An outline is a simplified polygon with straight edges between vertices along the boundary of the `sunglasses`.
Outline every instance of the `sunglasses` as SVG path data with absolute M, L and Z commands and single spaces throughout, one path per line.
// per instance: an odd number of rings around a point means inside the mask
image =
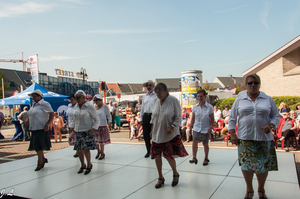
M 257 85 L 260 83 L 258 82 L 249 82 L 246 84 L 250 85 L 254 85 L 252 84 Z
M 82 96 L 78 97 L 75 97 L 76 100 L 80 99 L 81 97 Z
M 96 99 L 92 101 L 94 101 L 95 102 L 100 100 L 98 99 Z
M 145 86 L 147 86 L 151 87 L 152 85 L 153 84 L 148 84 Z

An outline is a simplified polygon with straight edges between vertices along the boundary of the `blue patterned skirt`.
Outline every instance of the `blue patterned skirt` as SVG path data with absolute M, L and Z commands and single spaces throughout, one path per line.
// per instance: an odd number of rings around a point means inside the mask
M 263 141 L 243 140 L 239 140 L 238 151 L 238 157 L 239 165 L 241 166 L 242 170 L 248 171 L 252 173 L 259 174 L 261 174 L 268 171 L 276 171 L 278 170 L 277 159 L 274 141 Z

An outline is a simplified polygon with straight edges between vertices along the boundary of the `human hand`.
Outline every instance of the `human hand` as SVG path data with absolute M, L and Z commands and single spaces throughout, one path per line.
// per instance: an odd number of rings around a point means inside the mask
M 168 128 L 166 132 L 166 134 L 172 134 L 172 133 L 174 129 L 172 126 Z
M 50 130 L 50 125 L 46 123 L 44 127 L 44 131 L 46 132 Z
M 207 134 L 211 134 L 212 132 L 212 127 L 209 127 L 208 132 L 207 130 Z
M 269 134 L 271 130 L 271 126 L 268 124 L 260 128 L 262 129 L 264 133 Z
M 152 137 L 152 130 L 150 133 L 150 137 Z
M 94 134 L 95 133 L 95 129 L 91 129 L 89 133 L 90 136 Z
M 232 144 L 237 145 L 238 145 L 238 139 L 236 134 L 234 133 L 235 134 L 231 134 L 231 140 Z

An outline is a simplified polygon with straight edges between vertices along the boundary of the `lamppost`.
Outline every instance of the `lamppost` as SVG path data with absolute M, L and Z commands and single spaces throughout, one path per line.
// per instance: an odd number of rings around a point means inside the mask
M 85 69 L 82 67 L 81 66 L 80 73 L 80 74 L 83 78 L 83 89 L 86 93 L 85 88 L 85 77 L 87 76 L 86 69 Z

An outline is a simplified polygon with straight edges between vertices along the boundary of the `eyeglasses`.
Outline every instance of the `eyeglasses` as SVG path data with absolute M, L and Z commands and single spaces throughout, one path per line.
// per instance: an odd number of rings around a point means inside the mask
M 100 100 L 98 99 L 96 99 L 92 101 L 94 101 L 95 102 Z
M 255 84 L 253 85 L 258 85 L 260 83 L 258 82 L 248 82 L 247 84 L 251 86 L 251 85 Z
M 151 87 L 152 85 L 153 84 L 148 84 L 145 86 L 149 87 L 147 86 Z

